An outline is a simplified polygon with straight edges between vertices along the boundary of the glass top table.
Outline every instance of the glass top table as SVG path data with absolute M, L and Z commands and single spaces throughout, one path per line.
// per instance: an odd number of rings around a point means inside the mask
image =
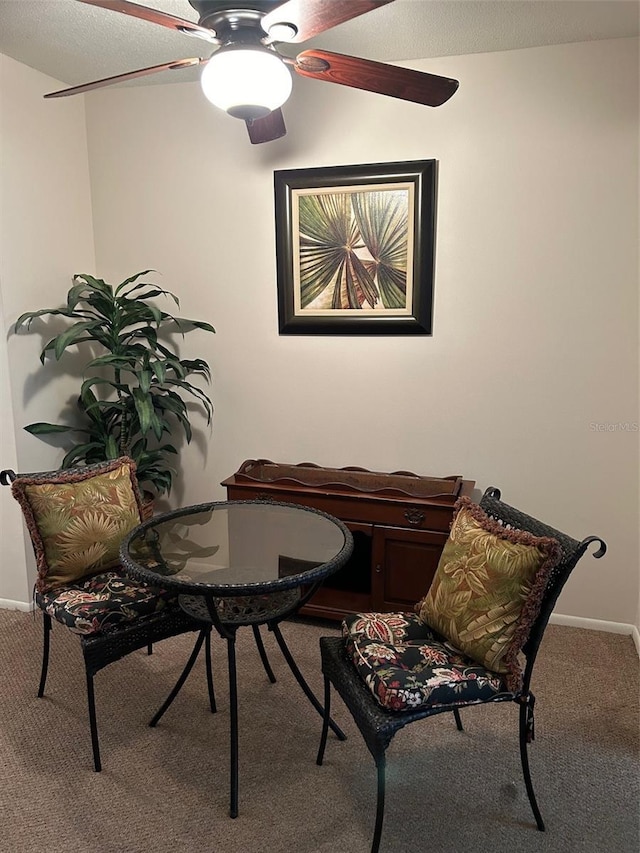
M 216 711 L 210 665 L 210 637 L 212 625 L 227 642 L 230 708 L 230 816 L 238 815 L 238 727 L 235 646 L 236 631 L 243 626 L 251 626 L 264 668 L 270 680 L 275 681 L 258 627 L 265 624 L 273 634 L 288 665 L 301 688 L 318 713 L 323 715 L 324 709 L 308 685 L 283 637 L 279 623 L 296 612 L 316 591 L 324 579 L 345 564 L 354 549 L 352 535 L 342 521 L 314 508 L 268 501 L 224 501 L 191 506 L 160 515 L 138 526 L 124 539 L 120 551 L 121 562 L 126 572 L 136 579 L 175 591 L 181 607 L 202 625 L 192 653 L 176 685 L 149 724 L 155 726 L 178 694 L 205 643 L 211 710 Z M 332 720 L 330 725 L 340 740 L 346 737 Z
M 137 528 L 124 541 L 122 555 L 128 571 L 142 580 L 155 582 L 179 592 L 220 597 L 270 593 L 294 589 L 302 584 L 314 584 L 340 568 L 352 551 L 352 535 L 341 521 L 317 510 L 296 505 L 265 501 L 232 501 L 204 504 L 174 511 L 157 517 Z

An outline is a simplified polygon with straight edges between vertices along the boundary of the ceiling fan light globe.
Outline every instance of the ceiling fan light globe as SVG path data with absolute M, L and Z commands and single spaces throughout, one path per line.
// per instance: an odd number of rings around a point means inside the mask
M 262 47 L 239 46 L 224 47 L 214 54 L 204 68 L 201 77 L 201 84 L 205 97 L 216 106 L 233 116 L 246 120 L 250 120 L 263 117 L 279 107 L 288 99 L 292 89 L 292 77 L 284 62 L 274 53 Z

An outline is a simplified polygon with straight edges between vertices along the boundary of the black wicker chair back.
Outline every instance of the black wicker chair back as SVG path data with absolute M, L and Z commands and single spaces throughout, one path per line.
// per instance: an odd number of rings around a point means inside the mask
M 127 578 L 129 589 L 145 588 L 145 605 L 148 613 L 89 633 L 78 633 L 82 649 L 85 667 L 89 718 L 94 765 L 96 771 L 101 771 L 101 760 L 97 726 L 93 678 L 99 670 L 132 652 L 145 647 L 151 655 L 153 644 L 161 640 L 187 632 L 198 631 L 196 642 L 197 651 L 205 642 L 207 677 L 211 710 L 216 711 L 211 667 L 210 626 L 203 628 L 202 623 L 189 616 L 180 608 L 176 597 L 170 598 L 164 595 L 161 609 L 154 610 L 154 590 Z M 65 624 L 56 610 L 53 618 L 49 611 L 53 611 L 51 599 L 34 590 L 34 603 L 43 612 L 43 654 L 38 696 L 43 697 L 47 677 L 50 646 L 50 635 L 54 622 L 64 628 Z M 43 472 L 36 474 L 16 474 L 11 468 L 0 471 L 0 485 L 9 486 L 27 477 L 30 483 L 41 478 L 45 482 L 60 472 Z M 100 465 L 67 470 L 63 473 L 73 475 L 74 471 L 86 472 Z M 105 599 L 105 593 L 101 590 L 101 598 Z M 36 547 L 32 537 L 35 552 Z
M 600 559 L 606 552 L 606 545 L 599 537 L 589 536 L 579 542 L 566 534 L 527 515 L 502 501 L 500 490 L 491 486 L 485 492 L 479 504 L 489 516 L 512 528 L 526 530 L 537 536 L 554 538 L 560 544 L 562 555 L 561 559 L 550 572 L 539 614 L 522 649 L 527 661 L 524 677 L 523 692 L 528 690 L 533 665 L 545 630 L 558 598 L 573 569 L 592 543 L 598 543 L 599 547 L 593 556 Z
M 592 556 L 599 558 L 606 553 L 606 545 L 599 537 L 591 536 L 579 541 L 502 502 L 499 489 L 491 486 L 485 493 L 479 504 L 488 516 L 505 527 L 529 532 L 537 536 L 554 538 L 559 542 L 562 556 L 549 575 L 539 613 L 523 643 L 522 650 L 526 658 L 521 688 L 516 691 L 501 690 L 489 699 L 466 703 L 473 705 L 513 701 L 519 706 L 519 736 L 521 761 L 526 789 L 538 830 L 544 830 L 544 824 L 536 800 L 530 775 L 527 747 L 534 737 L 534 711 L 535 697 L 530 688 L 533 667 L 544 632 L 557 599 L 573 569 L 591 544 L 599 546 Z M 336 689 L 353 717 L 376 764 L 378 775 L 378 789 L 376 818 L 371 853 L 377 853 L 380 845 L 384 813 L 386 750 L 395 734 L 407 724 L 442 712 L 452 712 L 458 729 L 463 730 L 459 710 L 466 702 L 457 700 L 450 704 L 428 704 L 406 710 L 390 711 L 380 705 L 364 682 L 347 653 L 344 639 L 340 637 L 321 637 L 320 643 L 325 689 L 325 718 L 317 760 L 317 764 L 322 764 L 328 733 L 327 719 L 330 712 L 331 684 Z

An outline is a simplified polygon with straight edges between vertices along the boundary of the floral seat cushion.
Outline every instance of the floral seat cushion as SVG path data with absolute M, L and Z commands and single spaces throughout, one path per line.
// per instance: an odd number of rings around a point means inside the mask
M 130 579 L 116 570 L 111 570 L 44 592 L 36 591 L 35 598 L 37 605 L 49 615 L 77 634 L 86 635 L 107 632 L 116 626 L 156 613 L 177 602 L 175 594 Z
M 342 629 L 347 652 L 364 682 L 382 707 L 392 711 L 404 711 L 426 706 L 434 707 L 486 702 L 501 694 L 509 693 L 502 676 L 485 668 L 458 650 L 420 620 L 416 613 L 360 613 L 343 620 Z

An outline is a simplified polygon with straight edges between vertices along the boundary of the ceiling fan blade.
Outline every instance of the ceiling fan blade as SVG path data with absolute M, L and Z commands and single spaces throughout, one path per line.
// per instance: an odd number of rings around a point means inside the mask
M 270 141 L 280 138 L 286 135 L 286 129 L 283 116 L 281 109 L 278 108 L 263 118 L 259 118 L 252 121 L 246 121 L 248 131 L 251 143 L 256 144 L 264 143 Z
M 297 43 L 303 42 L 340 24 L 394 1 L 395 0 L 330 0 L 289 0 L 264 16 L 261 23 L 264 30 L 269 33 L 270 28 L 280 24 L 292 24 L 297 32 L 293 38 L 282 38 L 282 41 Z M 274 41 L 281 41 L 274 30 Z
M 218 43 L 214 31 L 200 26 L 194 22 L 174 16 L 170 14 L 125 0 L 78 0 L 83 3 L 122 13 L 157 24 L 191 35 L 198 37 L 210 42 Z
M 336 53 L 320 50 L 308 50 L 298 54 L 293 66 L 296 72 L 304 76 L 390 96 L 396 98 L 434 107 L 443 104 L 454 94 L 460 84 L 457 80 L 401 67 Z
M 178 60 L 121 74 L 69 88 L 46 94 L 43 98 L 52 98 L 61 97 L 78 94 L 95 89 L 104 87 L 127 80 L 152 74 L 167 70 L 174 70 L 203 64 L 209 61 L 208 58 L 200 58 L 196 57 L 186 59 Z

